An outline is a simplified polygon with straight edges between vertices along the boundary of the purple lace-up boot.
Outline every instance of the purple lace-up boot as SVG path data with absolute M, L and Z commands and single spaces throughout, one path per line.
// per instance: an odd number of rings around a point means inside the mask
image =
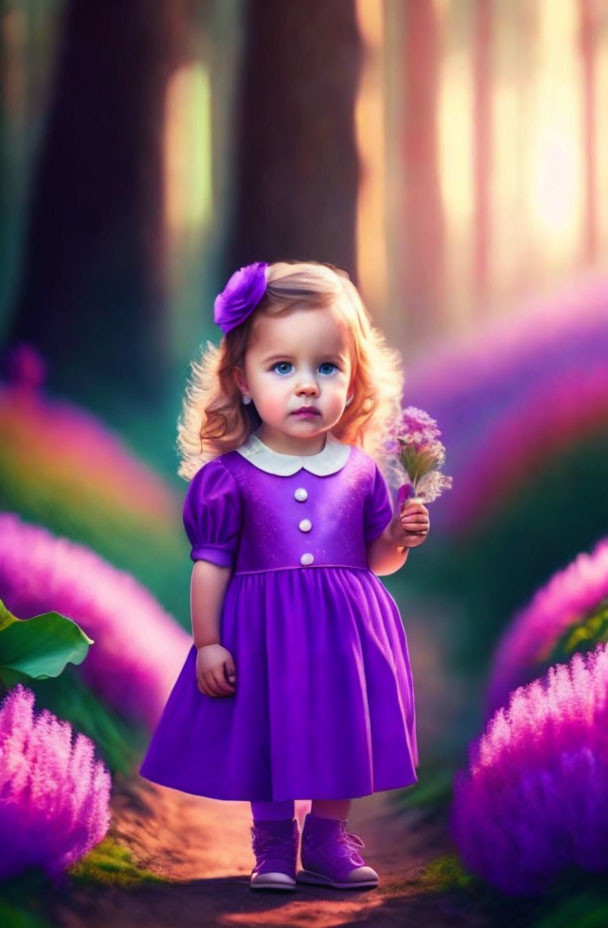
M 256 860 L 256 865 L 250 874 L 250 889 L 294 890 L 296 883 L 296 863 L 299 840 L 299 832 L 297 820 L 282 819 L 280 820 L 261 820 L 253 823 L 250 829 L 252 837 L 252 845 Z
M 343 889 L 377 887 L 379 878 L 376 871 L 367 864 L 356 848 L 365 846 L 360 837 L 347 831 L 347 821 L 321 817 L 310 813 L 306 817 L 302 833 L 301 854 L 302 869 L 297 873 L 297 881 L 310 884 L 325 885 Z

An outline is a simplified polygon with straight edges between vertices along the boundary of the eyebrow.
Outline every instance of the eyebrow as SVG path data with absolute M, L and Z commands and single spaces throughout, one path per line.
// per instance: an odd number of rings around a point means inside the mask
M 293 359 L 295 356 L 287 352 L 279 353 L 267 356 L 263 359 L 263 363 L 267 363 L 270 361 L 277 359 Z M 326 352 L 319 355 L 318 358 L 334 358 L 345 359 L 348 355 L 344 352 Z

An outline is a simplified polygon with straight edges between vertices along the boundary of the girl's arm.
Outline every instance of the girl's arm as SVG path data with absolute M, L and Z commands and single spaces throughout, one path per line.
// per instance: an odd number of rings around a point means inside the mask
M 202 559 L 194 562 L 191 576 L 190 599 L 192 630 L 194 641 L 197 649 L 209 644 L 220 644 L 219 631 L 219 622 L 224 595 L 230 576 L 231 571 L 230 567 L 220 566 Z
M 377 575 L 384 575 L 393 573 L 403 566 L 408 556 L 409 548 L 396 547 L 403 536 L 399 536 L 400 523 L 398 519 L 393 518 L 386 527 L 381 535 L 367 545 L 367 555 L 369 568 Z

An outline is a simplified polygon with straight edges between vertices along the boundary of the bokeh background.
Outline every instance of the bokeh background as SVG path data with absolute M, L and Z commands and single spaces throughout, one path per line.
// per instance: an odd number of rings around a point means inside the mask
M 454 487 L 431 506 L 431 536 L 398 574 L 382 578 L 402 609 L 419 689 L 420 783 L 397 797 L 397 805 L 427 820 L 450 820 L 456 771 L 471 764 L 470 745 L 517 688 L 546 677 L 556 664 L 569 668 L 560 699 L 534 690 L 531 704 L 501 718 L 502 735 L 490 752 L 504 786 L 553 770 L 535 796 L 515 787 L 509 802 L 484 804 L 473 774 L 457 809 L 484 809 L 471 833 L 453 832 L 462 868 L 505 893 L 542 892 L 535 880 L 571 865 L 579 883 L 608 867 L 608 810 L 597 811 L 584 848 L 572 837 L 583 806 L 562 822 L 559 803 L 577 781 L 583 795 L 608 793 L 608 757 L 599 732 L 605 675 L 598 662 L 595 690 L 576 660 L 604 644 L 608 622 L 608 565 L 603 545 L 608 521 L 608 3 L 598 0 L 123 0 L 3 0 L 0 4 L 0 323 L 3 347 L 0 398 L 0 598 L 19 620 L 54 609 L 74 620 L 97 641 L 84 662 L 53 680 L 29 680 L 38 700 L 91 737 L 111 771 L 133 777 L 137 760 L 189 646 L 188 551 L 180 516 L 185 483 L 177 478 L 176 425 L 190 364 L 206 340 L 219 341 L 212 300 L 235 268 L 255 260 L 317 259 L 347 268 L 375 320 L 402 354 L 406 378 L 404 399 L 438 419 Z M 556 858 L 514 827 L 513 808 L 525 817 L 543 806 L 538 824 L 562 850 Z M 574 689 L 581 700 L 579 737 L 564 726 L 562 740 L 542 733 L 551 705 L 557 730 L 571 715 Z M 592 761 L 593 772 L 569 774 L 560 762 L 577 750 Z M 608 905 L 601 895 L 581 901 L 581 911 Z

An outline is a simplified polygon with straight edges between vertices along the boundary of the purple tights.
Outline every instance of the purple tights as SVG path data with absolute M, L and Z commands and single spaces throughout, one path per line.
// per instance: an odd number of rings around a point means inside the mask
M 251 801 L 252 815 L 254 821 L 284 819 L 294 819 L 294 800 L 286 800 L 284 801 Z

